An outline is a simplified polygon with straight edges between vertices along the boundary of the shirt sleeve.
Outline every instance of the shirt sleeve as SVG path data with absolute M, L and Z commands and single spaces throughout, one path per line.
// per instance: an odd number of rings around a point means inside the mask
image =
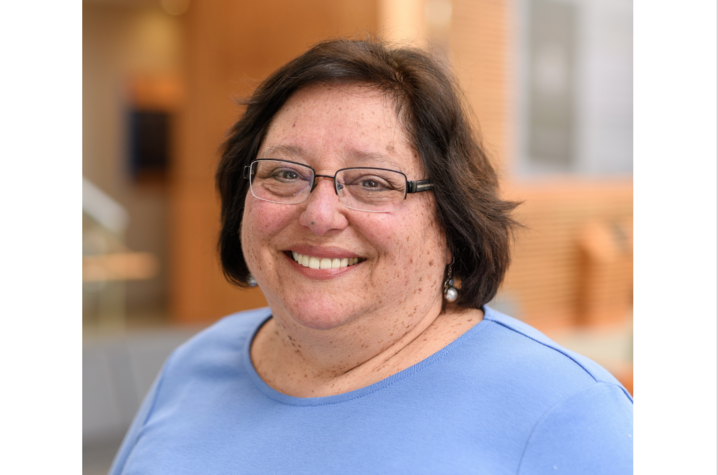
M 154 405 L 159 386 L 160 386 L 164 372 L 164 367 L 153 383 L 141 406 L 124 438 L 119 450 L 116 455 L 108 475 L 118 475 L 122 474 L 127 461 L 139 438 L 142 429 L 148 419 Z
M 633 474 L 633 406 L 632 401 L 623 388 L 614 384 L 598 382 L 590 388 L 567 399 L 552 408 L 537 424 L 526 446 L 518 471 L 519 475 L 549 474 L 624 475 Z

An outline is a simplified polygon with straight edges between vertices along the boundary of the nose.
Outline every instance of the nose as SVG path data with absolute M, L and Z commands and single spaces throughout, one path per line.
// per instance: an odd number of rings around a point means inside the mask
M 344 206 L 340 203 L 339 198 L 334 189 L 333 177 L 317 176 L 317 180 L 315 188 L 305 202 L 305 207 L 299 218 L 299 222 L 302 226 L 306 226 L 316 235 L 324 235 L 333 231 L 340 231 L 346 228 L 348 224 Z

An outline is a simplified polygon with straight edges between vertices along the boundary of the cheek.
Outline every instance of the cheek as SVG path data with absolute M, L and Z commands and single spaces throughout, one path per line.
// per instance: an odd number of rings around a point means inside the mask
M 258 254 L 258 250 L 256 245 L 260 240 L 257 235 L 258 228 L 255 224 L 253 219 L 256 213 L 252 212 L 252 205 L 246 201 L 245 205 L 240 232 L 240 239 L 245 260 L 251 272 L 252 272 L 257 268 Z
M 262 271 L 262 253 L 269 250 L 268 245 L 273 237 L 286 227 L 287 223 L 290 219 L 284 208 L 280 208 L 275 204 L 255 199 L 251 196 L 248 196 L 245 203 L 241 229 L 241 241 L 245 259 L 249 267 L 258 271 Z
M 434 281 L 437 275 L 440 280 L 443 276 L 446 257 L 446 248 L 445 239 L 435 218 L 433 200 L 422 200 L 421 205 L 408 210 L 398 220 L 386 215 L 369 225 L 365 226 L 365 234 L 382 252 L 387 266 L 390 270 L 386 276 L 397 282 L 407 283 L 413 280 Z
M 425 204 L 419 212 L 419 216 L 416 221 L 419 225 L 414 228 L 414 233 L 410 236 L 412 244 L 411 249 L 413 251 L 411 256 L 416 274 L 423 279 L 424 284 L 417 286 L 424 291 L 434 292 L 440 285 L 443 279 L 446 262 L 446 242 L 445 237 L 436 219 L 433 199 L 422 200 Z

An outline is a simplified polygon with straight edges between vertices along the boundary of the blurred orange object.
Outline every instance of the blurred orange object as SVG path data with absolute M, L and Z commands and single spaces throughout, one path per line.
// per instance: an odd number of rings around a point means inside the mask
M 628 318 L 632 302 L 633 262 L 633 230 L 632 219 L 619 221 L 613 220 L 591 221 L 584 226 L 579 237 L 580 259 L 580 280 L 578 296 L 578 324 L 584 326 L 605 326 L 623 322 Z
M 174 111 L 180 107 L 185 97 L 185 92 L 179 76 L 175 74 L 136 74 L 129 79 L 129 89 L 130 101 L 135 108 L 143 110 L 151 110 Z
M 155 276 L 159 269 L 159 262 L 156 256 L 150 253 L 138 252 L 125 252 L 121 253 L 117 253 L 83 257 L 83 282 L 113 281 L 120 280 L 135 280 L 148 279 Z

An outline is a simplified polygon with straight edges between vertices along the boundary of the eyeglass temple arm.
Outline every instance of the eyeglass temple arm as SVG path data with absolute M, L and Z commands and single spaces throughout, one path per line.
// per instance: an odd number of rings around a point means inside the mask
M 243 177 L 244 179 L 249 180 L 251 179 L 251 166 L 245 166 L 244 168 Z
M 415 181 L 407 181 L 407 193 L 416 193 L 426 191 L 433 189 L 433 184 L 428 180 L 419 180 Z

